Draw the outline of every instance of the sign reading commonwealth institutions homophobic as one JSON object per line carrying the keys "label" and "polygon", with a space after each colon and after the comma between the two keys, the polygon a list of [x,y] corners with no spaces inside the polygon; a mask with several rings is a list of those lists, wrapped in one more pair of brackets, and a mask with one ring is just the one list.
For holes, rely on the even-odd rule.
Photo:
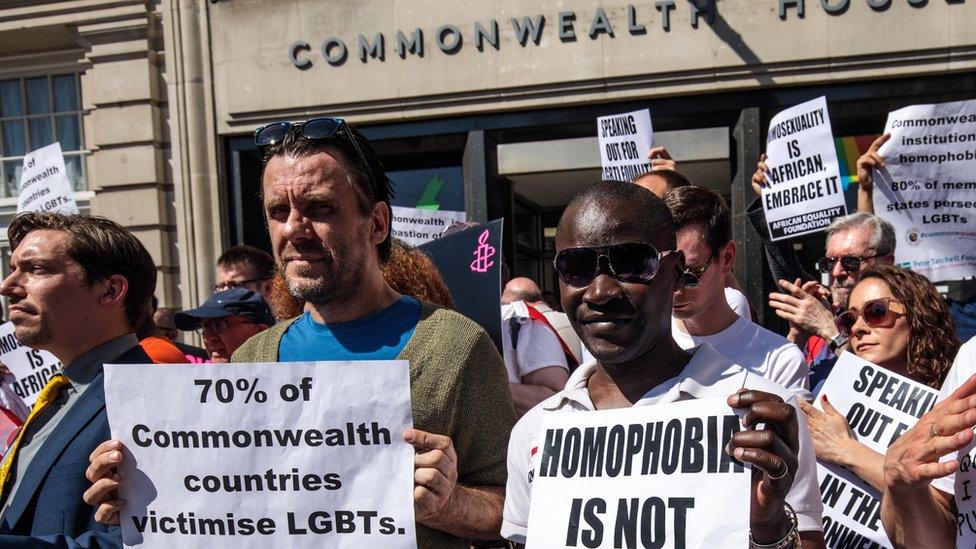
{"label": "sign reading commonwealth institutions homophobic", "polygon": [[[890,445],[916,423],[919,418],[933,407],[938,396],[938,391],[875,365],[848,352],[842,354],[817,395],[826,394],[839,413],[844,414],[857,440],[872,450],[884,454]],[[824,505],[823,522],[824,536],[828,547],[840,549],[851,547],[892,547],[881,525],[881,498],[878,492],[846,468],[818,460],[818,472],[822,500]],[[814,405],[822,409],[821,400],[817,398]]]}
{"label": "sign reading commonwealth institutions homophobic", "polygon": [[601,156],[602,176],[604,180],[630,181],[651,170],[650,162],[646,157],[652,146],[652,127],[649,109],[638,111],[601,117],[597,119],[598,138]]}
{"label": "sign reading commonwealth institutions homophobic", "polygon": [[740,421],[724,398],[684,401],[661,406],[647,406],[573,414],[545,413],[535,464],[527,537],[529,548],[580,547],[642,547],[646,548],[747,547],[750,518],[751,470],[725,453],[724,447],[741,428]]}
{"label": "sign reading commonwealth institutions homophobic", "polygon": [[847,213],[833,137],[825,97],[820,97],[779,112],[770,122],[767,139],[767,180],[769,184],[762,192],[762,202],[771,238],[775,241],[792,238],[820,231],[827,227],[832,220]]}
{"label": "sign reading commonwealth institutions homophobic", "polygon": [[874,205],[876,213],[894,225],[897,239],[895,258],[898,264],[918,272],[933,281],[953,280],[976,275],[976,100],[949,103],[911,106],[890,113],[884,130],[892,136],[878,151],[885,161],[885,168],[875,173]]}
{"label": "sign reading commonwealth institutions homophobic", "polygon": [[413,448],[403,441],[403,431],[412,425],[407,361],[190,365],[105,365],[106,407],[113,437],[126,446],[120,473],[125,480],[119,494],[127,503],[120,514],[125,544],[153,547],[276,547],[411,548],[416,546],[413,506]]}

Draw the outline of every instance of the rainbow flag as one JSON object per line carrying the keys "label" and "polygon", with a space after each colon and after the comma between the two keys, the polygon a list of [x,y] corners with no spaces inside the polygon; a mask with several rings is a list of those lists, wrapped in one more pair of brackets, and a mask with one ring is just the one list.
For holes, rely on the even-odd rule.
{"label": "rainbow flag", "polygon": [[847,190],[851,184],[858,182],[856,166],[857,159],[867,151],[872,143],[879,135],[865,135],[838,137],[834,138],[836,151],[842,182],[843,190]]}

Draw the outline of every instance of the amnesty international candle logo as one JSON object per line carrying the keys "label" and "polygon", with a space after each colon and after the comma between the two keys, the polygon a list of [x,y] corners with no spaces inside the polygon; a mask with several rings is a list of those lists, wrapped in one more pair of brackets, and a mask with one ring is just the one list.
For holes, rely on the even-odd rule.
{"label": "amnesty international candle logo", "polygon": [[407,361],[366,361],[353,364],[341,362],[215,365],[106,365],[106,406],[113,437],[122,441],[125,451],[119,473],[126,479],[119,493],[126,503],[120,515],[125,544],[152,547],[315,547],[414,548],[416,544],[413,504],[413,448],[403,440],[402,432],[412,425]]}
{"label": "amnesty international candle logo", "polygon": [[473,272],[482,273],[488,272],[495,262],[491,258],[496,254],[496,249],[487,242],[490,235],[489,229],[485,229],[478,239],[478,245],[473,253],[475,258],[471,263],[470,267]]}

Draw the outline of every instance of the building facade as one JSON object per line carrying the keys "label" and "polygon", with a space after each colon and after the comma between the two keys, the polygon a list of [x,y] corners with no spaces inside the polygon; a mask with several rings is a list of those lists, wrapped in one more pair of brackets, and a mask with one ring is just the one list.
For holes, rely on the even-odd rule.
{"label": "building facade", "polygon": [[[906,105],[976,98],[976,4],[958,0],[728,0],[584,1],[222,0],[64,0],[5,2],[0,6],[0,177],[0,225],[13,215],[20,157],[28,150],[59,139],[83,210],[110,217],[133,229],[159,263],[159,296],[164,306],[191,307],[209,295],[215,259],[223,248],[236,243],[267,244],[257,196],[260,164],[250,137],[255,128],[268,122],[334,115],[356,122],[376,144],[397,187],[397,205],[463,211],[468,220],[506,219],[505,257],[513,272],[534,277],[552,289],[552,235],[561,210],[575,192],[600,177],[595,117],[649,107],[657,144],[666,145],[690,179],[731,198],[741,252],[736,271],[754,297],[764,290],[762,251],[741,213],[753,197],[748,181],[761,150],[767,120],[780,109],[825,94],[838,146],[849,166],[872,136],[881,132],[887,112]],[[811,258],[818,253],[816,238],[798,242]]]}

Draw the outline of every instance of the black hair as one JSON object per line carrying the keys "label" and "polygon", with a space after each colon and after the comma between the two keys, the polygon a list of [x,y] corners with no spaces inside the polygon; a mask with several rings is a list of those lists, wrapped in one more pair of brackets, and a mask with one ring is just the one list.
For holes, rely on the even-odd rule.
{"label": "black hair", "polygon": [[667,249],[676,249],[675,223],[670,211],[664,201],[651,192],[638,185],[628,182],[616,180],[603,180],[588,187],[577,193],[568,206],[567,210],[588,202],[597,202],[614,201],[634,203],[641,214],[633,221],[649,240],[655,240],[664,244]]}

